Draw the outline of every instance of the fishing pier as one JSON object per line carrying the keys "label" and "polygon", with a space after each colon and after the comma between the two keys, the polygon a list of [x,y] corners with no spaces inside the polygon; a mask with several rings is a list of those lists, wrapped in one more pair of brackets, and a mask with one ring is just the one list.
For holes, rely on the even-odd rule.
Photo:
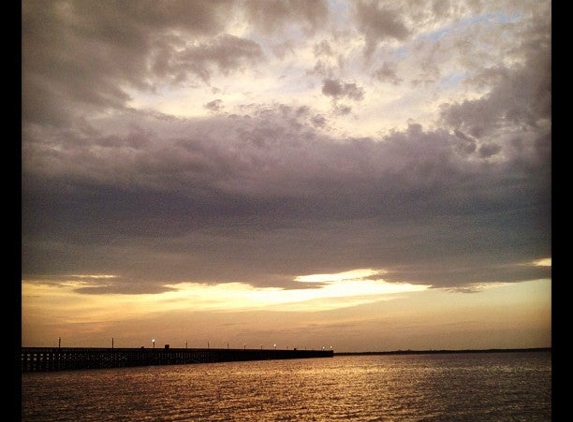
{"label": "fishing pier", "polygon": [[22,372],[40,372],[70,370],[114,368],[159,365],[174,365],[204,363],[242,361],[311,358],[333,357],[333,350],[262,349],[186,348],[170,348],[167,344],[164,348],[122,348],[26,347],[21,347],[21,366]]}

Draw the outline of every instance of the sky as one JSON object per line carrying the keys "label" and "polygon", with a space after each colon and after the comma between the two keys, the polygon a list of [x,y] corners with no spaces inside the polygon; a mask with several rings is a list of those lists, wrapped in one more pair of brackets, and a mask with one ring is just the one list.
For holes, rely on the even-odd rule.
{"label": "sky", "polygon": [[405,0],[401,1],[331,0],[175,0],[167,1],[23,0],[22,5],[22,237],[22,346],[114,347],[197,347],[333,349],[338,352],[549,347],[551,340],[551,2],[547,0]]}

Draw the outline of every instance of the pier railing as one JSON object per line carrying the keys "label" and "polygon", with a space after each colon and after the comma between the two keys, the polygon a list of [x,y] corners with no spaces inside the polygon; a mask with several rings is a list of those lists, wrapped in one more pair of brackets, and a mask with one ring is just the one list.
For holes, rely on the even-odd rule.
{"label": "pier railing", "polygon": [[114,368],[140,366],[189,364],[219,362],[284,359],[294,359],[328,357],[333,357],[333,350],[261,349],[184,348],[94,348],[22,347],[21,352],[21,366],[22,372],[36,372],[70,370]]}

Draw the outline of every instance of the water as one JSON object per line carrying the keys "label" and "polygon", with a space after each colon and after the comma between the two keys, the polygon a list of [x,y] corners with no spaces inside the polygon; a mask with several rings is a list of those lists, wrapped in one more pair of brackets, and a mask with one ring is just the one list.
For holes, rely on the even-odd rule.
{"label": "water", "polygon": [[551,355],[548,351],[523,353],[479,353],[420,355],[337,356],[331,358],[217,363],[41,373],[25,373],[22,377],[22,421],[100,422],[107,421],[129,422],[152,421],[238,421],[245,422],[284,421],[382,421],[386,422],[461,421],[551,421]]}

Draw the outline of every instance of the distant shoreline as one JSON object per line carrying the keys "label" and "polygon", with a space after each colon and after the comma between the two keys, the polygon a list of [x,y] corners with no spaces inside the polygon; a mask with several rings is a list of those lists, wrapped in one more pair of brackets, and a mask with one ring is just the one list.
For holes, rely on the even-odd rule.
{"label": "distant shoreline", "polygon": [[361,355],[397,355],[420,354],[449,354],[472,353],[498,353],[521,352],[551,352],[553,348],[549,347],[544,348],[525,348],[503,349],[476,349],[454,350],[405,350],[366,352],[334,352],[334,356]]}

